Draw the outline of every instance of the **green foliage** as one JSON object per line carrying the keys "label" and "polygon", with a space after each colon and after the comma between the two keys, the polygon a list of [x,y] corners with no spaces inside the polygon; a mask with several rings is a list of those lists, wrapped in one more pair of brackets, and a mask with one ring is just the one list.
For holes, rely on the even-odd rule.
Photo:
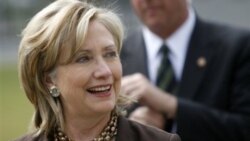
{"label": "green foliage", "polygon": [[26,97],[23,91],[20,87],[18,77],[16,66],[17,65],[0,65],[0,140],[3,141],[12,140],[22,135],[27,131],[31,117],[32,117],[33,110],[32,106]]}

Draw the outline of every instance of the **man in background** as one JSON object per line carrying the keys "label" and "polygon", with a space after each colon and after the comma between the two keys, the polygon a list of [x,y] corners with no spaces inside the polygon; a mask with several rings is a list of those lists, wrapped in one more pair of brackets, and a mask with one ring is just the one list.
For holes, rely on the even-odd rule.
{"label": "man in background", "polygon": [[121,57],[123,68],[124,77],[122,83],[122,90],[126,95],[137,98],[140,105],[132,107],[129,116],[130,119],[170,131],[178,133],[183,141],[250,141],[250,46],[250,32],[226,26],[207,22],[198,17],[191,6],[191,2],[186,0],[130,0],[136,14],[142,22],[142,27],[127,37],[122,48]]}

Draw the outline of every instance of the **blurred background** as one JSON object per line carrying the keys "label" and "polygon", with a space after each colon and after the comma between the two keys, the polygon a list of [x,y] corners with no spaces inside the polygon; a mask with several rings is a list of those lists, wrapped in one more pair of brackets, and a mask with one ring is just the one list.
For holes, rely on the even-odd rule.
{"label": "blurred background", "polygon": [[[18,46],[20,39],[19,35],[24,27],[32,16],[40,10],[46,5],[47,5],[54,0],[0,0],[0,141],[5,141],[13,139],[21,135],[27,131],[29,122],[33,113],[32,105],[28,101],[19,85],[17,71],[16,67],[17,63],[17,56]],[[250,1],[248,0],[193,0],[193,4],[199,16],[204,19],[223,23],[248,29],[250,29]],[[95,0],[102,5],[112,5],[120,14],[125,26],[127,34],[137,27],[140,23],[136,17],[134,16],[128,0]]]}

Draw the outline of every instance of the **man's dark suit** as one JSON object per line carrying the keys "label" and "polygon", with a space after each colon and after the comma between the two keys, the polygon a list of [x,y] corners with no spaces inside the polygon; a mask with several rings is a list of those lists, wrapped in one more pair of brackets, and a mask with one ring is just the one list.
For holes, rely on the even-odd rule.
{"label": "man's dark suit", "polygon": [[[178,107],[176,119],[177,127],[177,132],[183,141],[250,141],[250,32],[232,28],[216,24],[208,23],[198,19],[195,24],[195,28],[191,37],[180,84],[178,95]],[[131,73],[139,72],[148,77],[146,53],[143,37],[141,32],[137,32],[127,38],[124,43],[121,54],[121,58],[123,66],[123,71],[124,75],[133,74]],[[203,58],[202,65],[197,65],[199,58]]]}

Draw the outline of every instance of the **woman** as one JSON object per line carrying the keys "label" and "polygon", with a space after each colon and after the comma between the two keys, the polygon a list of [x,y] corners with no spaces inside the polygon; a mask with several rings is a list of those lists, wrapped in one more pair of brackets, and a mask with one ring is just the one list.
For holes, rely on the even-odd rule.
{"label": "woman", "polygon": [[141,125],[135,122],[129,121],[121,116],[121,106],[126,103],[127,99],[119,94],[121,83],[122,71],[119,56],[123,35],[123,30],[122,25],[119,19],[114,13],[109,10],[96,7],[88,3],[75,0],[57,0],[37,14],[29,23],[23,32],[19,52],[19,73],[23,88],[27,96],[35,108],[35,112],[32,123],[33,127],[32,132],[16,140],[19,141],[84,141],[149,141],[155,140],[160,141],[178,141],[179,137],[154,128]]}

